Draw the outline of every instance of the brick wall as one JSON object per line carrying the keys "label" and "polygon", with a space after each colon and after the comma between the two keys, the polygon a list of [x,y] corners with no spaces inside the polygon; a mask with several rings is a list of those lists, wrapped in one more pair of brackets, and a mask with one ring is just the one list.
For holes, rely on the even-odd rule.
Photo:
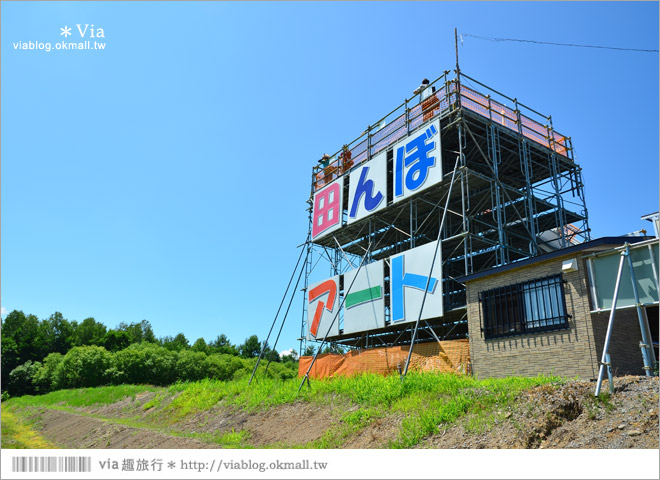
{"label": "brick wall", "polygon": [[[596,378],[598,373],[599,358],[595,343],[589,306],[588,292],[585,263],[578,253],[556,258],[477,279],[467,283],[468,326],[470,341],[470,354],[474,373],[480,377],[503,377],[512,375],[527,376],[535,376],[539,374],[554,375],[587,379]],[[566,308],[569,315],[569,328],[555,331],[520,335],[486,340],[480,329],[482,313],[478,299],[479,292],[560,273],[562,261],[578,257],[578,272],[563,273],[563,279],[567,282],[564,286]]]}

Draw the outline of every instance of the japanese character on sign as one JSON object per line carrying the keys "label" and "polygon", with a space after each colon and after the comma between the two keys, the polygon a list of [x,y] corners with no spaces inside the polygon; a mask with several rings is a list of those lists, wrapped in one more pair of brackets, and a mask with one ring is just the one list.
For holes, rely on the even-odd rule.
{"label": "japanese character on sign", "polygon": [[[439,279],[441,275],[441,260],[437,257],[433,269],[432,276],[428,276],[428,270],[431,265],[437,242],[434,242],[418,247],[391,258],[391,319],[392,323],[417,321],[423,301],[424,309],[420,319],[439,317],[443,315],[443,301],[441,283]],[[426,298],[424,300],[424,292],[427,288]],[[410,273],[414,271],[420,273]]]}
{"label": "japanese character on sign", "polygon": [[361,219],[387,206],[387,160],[386,153],[382,152],[364,165],[351,172],[348,184],[349,186],[349,214],[347,220],[349,224],[353,222]]}
{"label": "japanese character on sign", "polygon": [[332,183],[316,193],[314,197],[314,206],[312,218],[312,237],[315,238],[319,236],[323,233],[328,233],[341,226],[342,214],[342,200],[343,178]]}
{"label": "japanese character on sign", "polygon": [[403,142],[400,146],[395,147],[394,182],[394,200],[399,200],[413,193],[441,181],[442,177],[441,168],[434,168],[439,166],[439,155],[435,152],[439,152],[439,122],[436,121],[420,134],[408,141]]}

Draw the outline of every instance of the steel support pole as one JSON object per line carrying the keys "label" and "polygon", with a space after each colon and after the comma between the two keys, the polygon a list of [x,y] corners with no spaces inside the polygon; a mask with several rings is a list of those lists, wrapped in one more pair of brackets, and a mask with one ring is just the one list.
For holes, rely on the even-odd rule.
{"label": "steel support pole", "polygon": [[650,376],[655,362],[653,356],[651,339],[648,335],[649,328],[648,327],[645,315],[643,314],[637,286],[636,278],[631,256],[629,244],[625,243],[625,250],[629,265],[632,285],[635,300],[635,304],[641,332],[642,338],[642,343],[640,343],[640,347],[644,363],[645,376]]}
{"label": "steel support pole", "polygon": [[[425,288],[419,313],[414,329],[408,354],[404,370],[401,376],[401,379],[405,378],[408,370],[417,333],[429,287],[430,281],[437,255],[441,242],[441,234],[446,216],[447,209],[451,195],[452,189],[459,166],[460,156],[457,159],[452,175],[447,195],[447,198],[436,241],[436,246]],[[442,275],[439,281],[442,282]]]}
{"label": "steel support pole", "polygon": [[[603,347],[603,351],[596,389],[595,396],[599,396],[600,392],[604,373],[605,366],[609,364],[609,354],[608,352],[610,339],[613,327],[613,322],[616,309],[616,306],[625,258],[627,254],[624,250],[621,255],[615,286],[612,303],[605,340]],[[613,391],[613,385],[611,385],[610,390]]]}
{"label": "steel support pole", "polygon": [[[309,234],[299,256],[284,294],[270,329],[261,349],[260,353],[248,383],[250,385],[254,377],[265,350],[268,341],[272,332],[284,302],[287,296],[290,287],[303,255],[305,248],[310,241],[310,237]],[[303,264],[297,283],[292,292],[291,302],[295,296],[295,290],[297,287],[301,276],[305,269],[305,264]],[[291,301],[289,305],[290,308]],[[288,314],[288,307],[287,312]]]}

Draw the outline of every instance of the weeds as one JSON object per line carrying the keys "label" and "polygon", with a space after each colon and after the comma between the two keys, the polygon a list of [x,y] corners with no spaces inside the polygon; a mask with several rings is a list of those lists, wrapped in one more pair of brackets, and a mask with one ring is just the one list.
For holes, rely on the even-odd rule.
{"label": "weeds", "polygon": [[58,448],[54,445],[40,436],[23,421],[7,408],[3,407],[1,413],[1,422],[2,448],[31,449],[35,449]]}
{"label": "weeds", "polygon": [[[406,448],[416,445],[424,438],[452,425],[467,414],[472,415],[467,423],[467,428],[480,431],[491,428],[501,411],[511,409],[517,395],[522,390],[541,385],[553,388],[550,384],[560,382],[558,377],[550,377],[489,379],[481,380],[472,377],[449,374],[410,372],[403,382],[397,375],[385,376],[367,373],[351,377],[340,377],[313,381],[299,392],[300,379],[285,379],[259,378],[248,387],[246,380],[223,381],[207,379],[195,382],[178,383],[166,388],[127,385],[58,391],[40,396],[25,396],[8,400],[7,404],[20,407],[29,406],[70,409],[97,404],[110,404],[127,397],[134,399],[142,392],[157,392],[154,396],[141,407],[143,411],[149,410],[149,415],[138,422],[134,419],[121,421],[143,428],[165,427],[201,412],[208,412],[219,405],[251,412],[266,410],[278,405],[305,402],[321,404],[337,410],[340,421],[330,427],[319,440],[305,446],[316,448],[340,448],[346,439],[367,427],[376,419],[392,414],[403,416],[399,440],[390,443],[391,447]],[[249,446],[249,434],[243,431],[218,434],[185,434],[167,431],[168,434],[189,436],[230,448],[245,448]],[[608,398],[598,400],[607,408]]]}

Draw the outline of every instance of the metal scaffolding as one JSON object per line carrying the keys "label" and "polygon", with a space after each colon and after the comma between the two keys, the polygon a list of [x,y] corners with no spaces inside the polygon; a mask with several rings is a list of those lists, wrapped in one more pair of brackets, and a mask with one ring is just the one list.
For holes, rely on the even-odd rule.
{"label": "metal scaffolding", "polygon": [[[590,234],[581,170],[574,160],[571,138],[555,132],[551,119],[462,73],[451,78],[451,71],[446,72],[428,86],[435,92],[422,101],[416,96],[406,101],[370,127],[358,138],[313,168],[309,207],[310,233],[312,229],[312,200],[314,192],[385,150],[390,173],[393,168],[393,152],[390,146],[412,132],[425,128],[430,121],[440,120],[443,181],[407,200],[394,203],[390,190],[386,208],[306,245],[307,250],[303,292],[307,292],[310,276],[319,263],[330,267],[330,275],[341,274],[360,265],[365,252],[367,264],[436,240],[440,231],[444,302],[444,317],[424,321],[416,335],[418,341],[467,337],[465,286],[454,279],[589,240]],[[357,334],[343,334],[340,316],[340,334],[328,341],[354,347],[410,344],[414,325],[391,325],[387,320],[385,328]],[[301,331],[301,354],[306,346],[306,299],[304,301]],[[348,213],[348,185],[346,181],[343,210],[345,220]],[[389,320],[389,292],[385,290],[386,316]],[[385,278],[390,275],[386,261]]]}

